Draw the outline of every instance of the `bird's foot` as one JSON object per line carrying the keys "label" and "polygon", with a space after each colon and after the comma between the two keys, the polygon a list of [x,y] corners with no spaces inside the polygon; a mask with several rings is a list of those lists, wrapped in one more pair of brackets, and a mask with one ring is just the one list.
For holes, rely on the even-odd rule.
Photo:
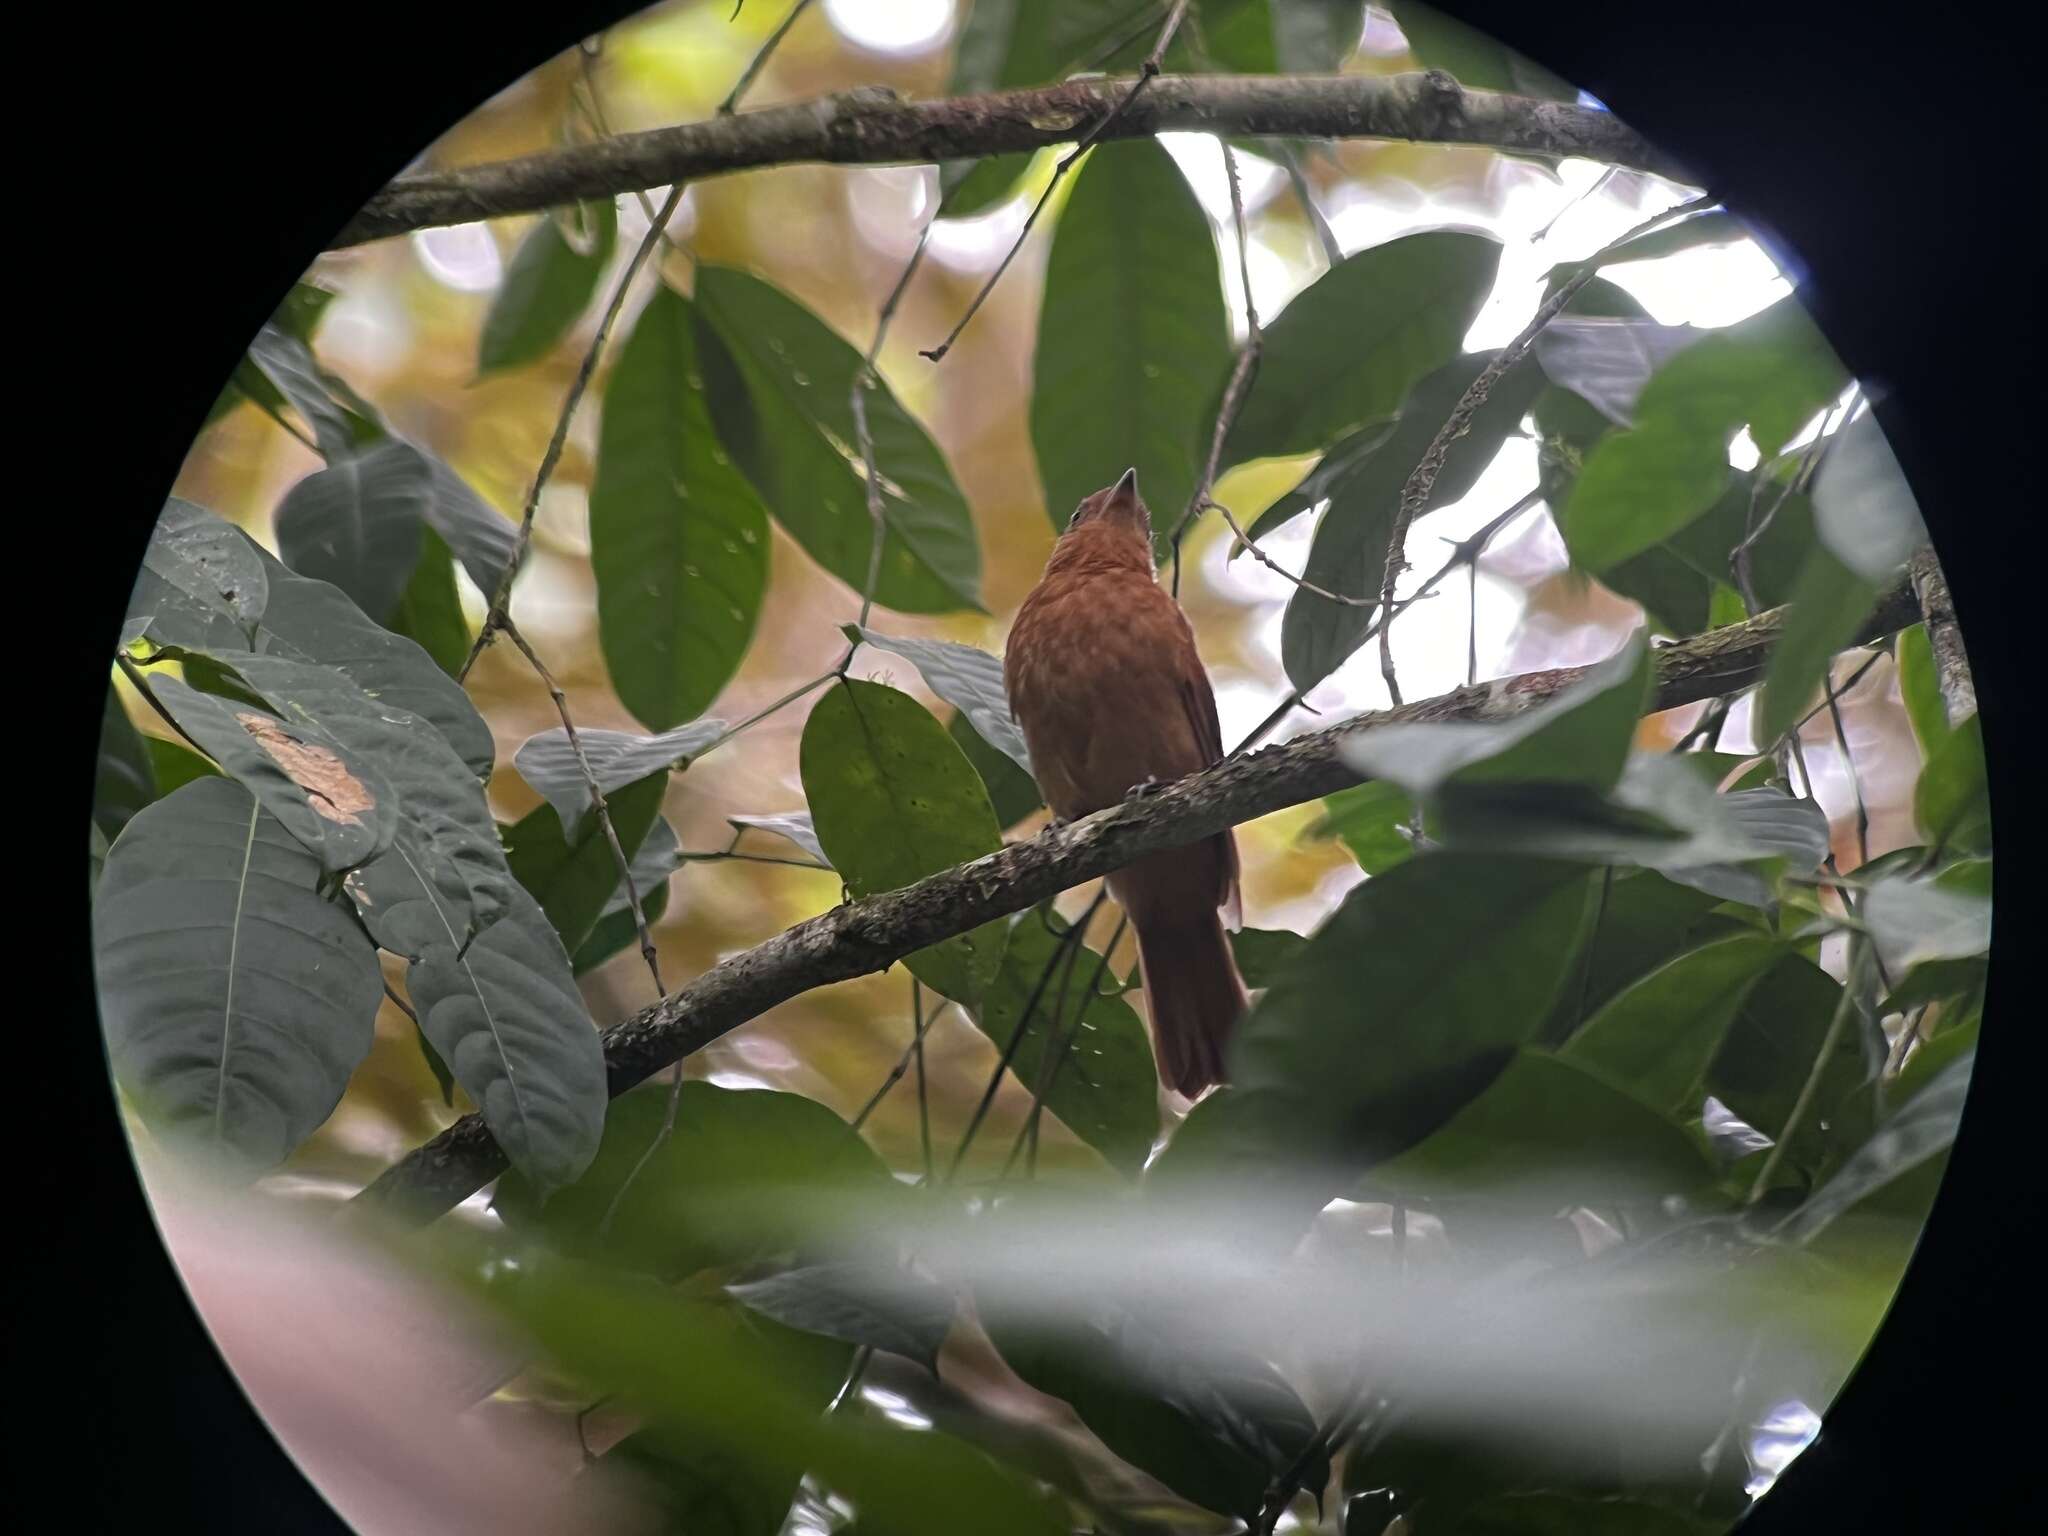
{"label": "bird's foot", "polygon": [[1129,787],[1124,794],[1127,799],[1154,797],[1163,793],[1169,787],[1167,783],[1149,774],[1145,779]]}

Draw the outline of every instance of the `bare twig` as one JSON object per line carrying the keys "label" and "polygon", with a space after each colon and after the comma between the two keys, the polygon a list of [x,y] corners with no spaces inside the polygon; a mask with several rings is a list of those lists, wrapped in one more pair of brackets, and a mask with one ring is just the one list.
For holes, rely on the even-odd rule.
{"label": "bare twig", "polygon": [[1089,123],[1101,124],[1100,140],[1151,137],[1162,131],[1198,131],[1243,138],[1383,139],[1465,144],[1592,159],[1688,180],[1686,171],[1605,110],[1462,88],[1440,71],[1390,76],[1295,76],[1159,75],[1131,105],[1104,123],[1130,88],[1129,79],[1101,78],[913,103],[880,86],[663,128],[500,162],[410,174],[393,181],[367,203],[332,242],[337,249],[426,228],[527,212],[763,166],[810,162],[853,164],[926,163],[1035,150],[1071,141]]}
{"label": "bare twig", "polygon": [[[1452,444],[1468,430],[1473,416],[1486,401],[1494,384],[1529,352],[1539,334],[1594,276],[1606,252],[1684,214],[1713,205],[1718,200],[1708,194],[1654,215],[1610,242],[1552,291],[1516,338],[1500,349],[1467,388],[1404,485],[1389,536],[1381,589],[1381,604],[1391,612],[1398,579],[1408,568],[1404,550],[1408,531],[1428,501]],[[1393,704],[1402,702],[1391,650],[1390,625],[1382,625],[1379,632],[1380,667]]]}
{"label": "bare twig", "polygon": [[735,112],[739,100],[764,68],[769,58],[810,4],[812,0],[798,0],[753,58],[739,79],[717,109],[720,116],[730,116]]}
{"label": "bare twig", "polygon": [[[1033,1102],[1007,1157],[998,1181],[1005,1178],[1028,1140],[1031,1155],[1027,1165],[1030,1172],[1035,1173],[1039,1125],[1047,1097],[1079,1037],[1088,1006],[1098,997],[1102,977],[1128,926],[1128,915],[1120,916],[1091,973],[1071,1023],[1067,1027],[1055,1053],[1050,1052],[1033,1091]],[[1053,1026],[1056,1031],[1064,1014],[1064,999],[1054,1013]]]}
{"label": "bare twig", "polygon": [[[925,251],[937,215],[935,207],[932,219],[927,220],[909,259],[881,308],[875,334],[860,367],[856,370],[850,392],[850,402],[865,473],[866,505],[872,524],[870,557],[862,596],[859,624],[864,628],[868,623],[878,582],[886,530],[883,494],[875,446],[869,425],[865,397],[876,381],[875,364],[892,320]],[[850,663],[854,650],[850,647],[840,666]]]}
{"label": "bare twig", "polygon": [[513,581],[529,546],[540,498],[560,459],[577,408],[595,372],[597,364],[631,286],[677,208],[685,188],[677,182],[617,281],[611,298],[569,390],[522,511],[518,533],[477,637],[456,678],[463,681],[498,629],[506,626]]}
{"label": "bare twig", "polygon": [[[1184,846],[1248,820],[1323,796],[1360,781],[1340,756],[1343,743],[1360,732],[1409,721],[1506,718],[1553,696],[1584,676],[1586,667],[1569,667],[1525,674],[1362,716],[1220,764],[1154,793],[1139,796],[897,890],[850,901],[718,963],[665,999],[604,1032],[610,1093],[619,1095],[764,1011],[813,988],[877,971],[911,954],[1166,849]],[[1788,614],[1782,609],[1658,648],[1651,656],[1658,680],[1648,709],[1657,711],[1739,691],[1761,678]],[[416,1217],[436,1215],[465,1199],[505,1167],[505,1158],[480,1116],[470,1116],[403,1159],[358,1198],[394,1206]],[[1892,633],[1919,617],[1909,583],[1902,581],[1881,596],[1852,642]]]}
{"label": "bare twig", "polygon": [[1009,250],[943,341],[935,348],[921,350],[920,355],[935,363],[942,360],[1005,274],[1067,171],[1118,120],[1159,73],[1160,62],[1187,10],[1188,0],[1177,0],[1153,49],[1141,66],[1140,72],[1124,94],[1060,161]]}
{"label": "bare twig", "polygon": [[885,1078],[850,1122],[853,1129],[859,1130],[909,1068],[914,1057],[920,1054],[925,1033],[941,1009],[934,1008],[930,1017],[924,1016],[921,1003],[921,986],[913,976],[913,1031],[911,1040]]}
{"label": "bare twig", "polygon": [[1334,592],[1286,569],[1261,549],[1223,504],[1212,499],[1206,502],[1221,514],[1242,547],[1260,563],[1294,585],[1330,602],[1360,608],[1376,608],[1380,602],[1377,596],[1356,596]]}

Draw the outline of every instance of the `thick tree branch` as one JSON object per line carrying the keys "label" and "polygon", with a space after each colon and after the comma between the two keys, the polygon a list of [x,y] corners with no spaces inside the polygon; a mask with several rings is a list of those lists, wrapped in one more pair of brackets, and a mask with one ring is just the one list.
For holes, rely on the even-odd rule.
{"label": "thick tree branch", "polygon": [[1974,685],[1946,577],[1931,547],[1923,547],[1910,561],[1908,569],[1928,633],[1946,718],[1953,728],[1977,711]]}
{"label": "thick tree branch", "polygon": [[1433,71],[1395,76],[1158,76],[1120,112],[1133,82],[1118,76],[933,101],[908,102],[886,87],[866,87],[802,103],[732,114],[501,162],[399,177],[371,199],[332,242],[337,249],[429,227],[521,213],[762,166],[804,162],[871,164],[939,161],[1037,149],[1070,141],[1115,110],[1104,139],[1143,138],[1164,130],[1204,131],[1245,137],[1370,138],[1488,146],[1512,151],[1576,156],[1690,181],[1682,168],[1609,113],[1577,105],[1464,89],[1446,75]]}
{"label": "thick tree branch", "polygon": [[[820,986],[880,971],[905,956],[1165,849],[1186,845],[1237,824],[1325,795],[1360,781],[1339,757],[1340,743],[1359,732],[1398,722],[1504,717],[1554,695],[1587,670],[1572,666],[1502,679],[1352,719],[1218,766],[903,888],[843,904],[714,966],[659,1003],[604,1033],[610,1092],[615,1097],[770,1008]],[[360,1198],[427,1220],[453,1207],[504,1170],[507,1160],[478,1115],[472,1114],[408,1156],[373,1183]],[[1759,680],[1789,610],[1781,609],[1656,650],[1658,711],[1737,691]],[[1903,579],[1885,593],[1856,637],[1858,643],[1894,632],[1920,616],[1911,583]]]}

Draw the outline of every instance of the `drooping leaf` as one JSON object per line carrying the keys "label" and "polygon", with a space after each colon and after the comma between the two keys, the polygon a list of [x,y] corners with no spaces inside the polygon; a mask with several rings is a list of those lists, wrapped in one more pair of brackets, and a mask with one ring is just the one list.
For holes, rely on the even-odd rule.
{"label": "drooping leaf", "polygon": [[1161,535],[1188,504],[1207,445],[1197,442],[1213,379],[1230,366],[1231,348],[1216,247],[1205,214],[1171,155],[1153,139],[1098,145],[1074,174],[1077,181],[1057,224],[1045,278],[1030,403],[1030,429],[1049,517],[1063,529],[1080,501],[1132,466]]}
{"label": "drooping leaf", "polygon": [[1489,237],[1452,230],[1433,230],[1398,238],[1353,254],[1318,278],[1265,327],[1261,368],[1226,442],[1226,463],[1316,450],[1359,425],[1393,417],[1416,381],[1453,358],[1494,283],[1502,248]]}
{"label": "drooping leaf", "polygon": [[1875,878],[1864,892],[1858,911],[1891,975],[1899,976],[1926,961],[1964,958],[1984,953],[1990,945],[1992,920],[1988,861],[1955,867],[1934,878],[1916,878],[1898,873]]}
{"label": "drooping leaf", "polygon": [[1688,346],[1714,333],[1695,326],[1665,326],[1649,320],[1559,315],[1538,334],[1533,350],[1545,376],[1591,405],[1617,427],[1631,426],[1637,401],[1653,373]]}
{"label": "drooping leaf", "polygon": [[[337,295],[331,291],[303,281],[295,282],[269,323],[309,347],[324,311]],[[264,375],[245,359],[238,364],[230,382],[210,409],[203,425],[210,426],[245,399],[257,404],[266,412],[275,416],[286,404],[283,397]]]}
{"label": "drooping leaf", "polygon": [[975,729],[969,716],[957,708],[947,726],[949,733],[981,777],[990,797],[999,824],[1006,830],[1044,806],[1043,798],[1033,777],[1005,753],[988,743]]}
{"label": "drooping leaf", "polygon": [[1930,642],[1924,623],[1914,623],[1895,636],[1894,657],[1901,695],[1916,739],[1924,758],[1930,758],[1953,732],[1946,713]]}
{"label": "drooping leaf", "polygon": [[383,986],[375,952],[342,906],[316,893],[321,866],[240,784],[205,776],[135,814],[108,853],[93,907],[100,1000],[114,1070],[148,1119],[198,1137],[260,1170],[279,1163],[332,1113],[356,1064],[369,1049]]}
{"label": "drooping leaf", "polygon": [[972,646],[950,641],[891,636],[853,624],[844,627],[848,637],[900,656],[916,666],[930,690],[966,715],[978,735],[1029,775],[1031,767],[1023,736],[1010,708],[1004,680],[1002,659]]}
{"label": "drooping leaf", "polygon": [[1727,938],[1684,954],[1629,986],[1586,1022],[1559,1051],[1559,1059],[1581,1066],[1624,1088],[1665,1115],[1679,1117],[1697,1113],[1706,1071],[1751,986],[1786,953],[1782,945],[1762,934]]}
{"label": "drooping leaf", "polygon": [[277,505],[276,534],[283,561],[298,574],[336,586],[373,618],[389,617],[405,590],[421,552],[420,534],[432,488],[428,462],[408,444],[390,439],[349,455],[332,457],[327,465],[294,485]]}
{"label": "drooping leaf", "polygon": [[146,743],[128,715],[118,692],[110,686],[107,692],[98,747],[93,816],[94,823],[111,842],[129,819],[159,795],[153,763]]}
{"label": "drooping leaf", "polygon": [[954,1296],[941,1287],[906,1270],[885,1270],[868,1263],[837,1261],[780,1271],[756,1280],[726,1286],[726,1291],[754,1311],[800,1331],[902,1355],[937,1371],[937,1356],[955,1315]]}
{"label": "drooping leaf", "polygon": [[[680,845],[673,828],[664,818],[658,817],[630,861],[634,889],[641,899],[639,918],[651,927],[665,914],[669,895],[670,877],[680,865]],[[637,941],[639,924],[628,903],[625,884],[622,880],[585,940],[572,956],[572,970],[579,976],[597,967]]]}
{"label": "drooping leaf", "polygon": [[[700,267],[695,295],[699,365],[720,443],[750,480],[773,516],[817,562],[858,592],[866,587],[874,538],[850,393],[863,356],[803,306],[761,280],[729,267]],[[901,613],[928,613],[980,608],[980,548],[971,512],[936,444],[880,382],[866,393],[866,411],[882,483],[884,536],[874,600]]]}
{"label": "drooping leaf", "polygon": [[[1782,1139],[1794,1103],[1815,1063],[1843,994],[1840,984],[1807,957],[1794,953],[1783,956],[1764,974],[1745,998],[1707,1074],[1706,1090],[1748,1124],[1773,1139]],[[1840,1104],[1867,1081],[1862,1045],[1845,1029],[1822,1069],[1818,1088],[1787,1152],[1791,1162],[1806,1170],[1817,1168],[1833,1142],[1824,1127]]]}
{"label": "drooping leaf", "polygon": [[616,205],[609,199],[600,199],[575,209],[579,229],[573,241],[557,214],[544,214],[519,244],[485,318],[479,346],[479,374],[518,366],[547,354],[581,315],[612,255],[616,237]]}
{"label": "drooping leaf", "polygon": [[1928,757],[1915,787],[1914,817],[1929,845],[1964,853],[1984,853],[1990,849],[1990,817],[1986,768],[1979,718],[1974,714],[1963,721]]}
{"label": "drooping leaf", "polygon": [[1747,241],[1750,237],[1740,220],[1726,209],[1714,208],[1687,217],[1627,241],[1607,252],[1602,259],[1602,266],[1660,259],[1702,246],[1726,245]]}
{"label": "drooping leaf", "polygon": [[621,700],[647,725],[661,731],[695,717],[711,704],[738,667],[754,634],[767,581],[769,560],[768,519],[757,494],[720,447],[708,408],[691,301],[660,285],[627,338],[608,385],[590,508],[591,561],[597,587],[599,634],[607,669]]}
{"label": "drooping leaf", "polygon": [[486,500],[442,458],[413,446],[429,464],[430,492],[423,511],[430,529],[448,546],[480,593],[487,599],[493,598],[518,541],[515,525]]}
{"label": "drooping leaf", "polygon": [[[1143,1022],[1124,998],[1085,991],[1099,970],[1100,955],[1083,946],[1041,985],[1058,953],[1058,942],[1035,913],[1027,911],[1009,924],[999,967],[971,1016],[999,1050],[1008,1051],[1035,993],[1038,1000],[1011,1060],[1010,1071],[1028,1092],[1048,1081],[1043,1103],[1059,1120],[1121,1172],[1132,1176],[1141,1168],[1158,1134],[1157,1072]],[[1048,1080],[1049,1056],[1059,1063]],[[1001,936],[1003,923],[989,925]]]}
{"label": "drooping leaf", "polygon": [[[421,1028],[478,1109],[515,1168],[544,1191],[570,1183],[584,1173],[596,1151],[606,1116],[606,1071],[600,1039],[580,996],[562,943],[537,903],[517,884],[507,881],[503,914],[466,947],[438,903],[413,895],[380,902],[364,912],[381,945],[411,957],[405,984]],[[393,862],[389,857],[370,868],[372,876]]]}
{"label": "drooping leaf", "polygon": [[1324,798],[1325,816],[1308,830],[1310,836],[1339,838],[1368,875],[1377,875],[1414,855],[1413,839],[1401,829],[1411,823],[1416,813],[1413,798],[1398,785],[1382,780],[1372,780]]}
{"label": "drooping leaf", "polygon": [[[1000,833],[982,781],[940,724],[908,694],[877,684],[845,679],[825,692],[806,721],[800,753],[803,784],[820,845],[855,896],[898,888],[953,865],[994,851],[1001,845]],[[996,921],[911,955],[904,962],[915,975],[946,996],[970,1006],[978,1002],[1001,962],[1004,929]]]}
{"label": "drooping leaf", "polygon": [[578,729],[577,742],[583,750],[581,763],[565,729],[558,727],[534,735],[517,749],[513,762],[520,775],[552,805],[567,836],[580,840],[595,806],[582,765],[585,761],[604,795],[685,761],[724,733],[725,723],[718,720],[696,720],[658,734],[645,736],[602,729]]}
{"label": "drooping leaf", "polygon": [[266,324],[252,341],[236,379],[259,378],[269,389],[251,388],[252,397],[274,396],[290,404],[313,430],[319,453],[329,460],[346,457],[386,436],[386,430],[366,404],[349,393],[345,399],[340,385],[320,367],[306,341],[273,323]]}
{"label": "drooping leaf", "polygon": [[1874,607],[1880,588],[1841,563],[1827,547],[1816,543],[1809,552],[1791,599],[1791,610],[1771,656],[1756,707],[1754,728],[1758,742],[1772,745],[1791,729],[1814,701],[1838,653],[1851,642],[1858,627]]}
{"label": "drooping leaf", "polygon": [[1558,101],[1576,101],[1577,89],[1482,31],[1417,0],[1388,0],[1388,6],[1416,58],[1427,68],[1443,70],[1467,88],[1503,92]]}
{"label": "drooping leaf", "polygon": [[268,576],[256,546],[233,525],[192,502],[170,497],[154,530],[128,606],[127,635],[146,638],[159,645],[188,642],[195,633],[220,634],[243,641],[267,610]]}
{"label": "drooping leaf", "polygon": [[812,817],[807,810],[786,813],[733,815],[726,819],[735,828],[755,828],[786,839],[824,865],[828,863],[823,849],[818,840]]}
{"label": "drooping leaf", "polygon": [[397,792],[376,764],[314,719],[292,718],[200,692],[178,679],[161,675],[151,684],[154,693],[188,737],[199,743],[224,771],[257,797],[269,814],[331,874],[346,871],[379,855],[391,846],[404,812]]}
{"label": "drooping leaf", "polygon": [[1974,1063],[1974,1049],[1951,1061],[1877,1128],[1870,1138],[1809,1197],[1778,1229],[1779,1238],[1798,1243],[1810,1242],[1839,1217],[1949,1149],[1959,1124]]}
{"label": "drooping leaf", "polygon": [[419,559],[386,627],[420,645],[442,671],[454,678],[465,662],[471,639],[455,581],[454,566],[448,547],[431,527],[421,529]]}
{"label": "drooping leaf", "polygon": [[[1355,435],[1359,446],[1324,480],[1322,464],[1281,505],[1290,505],[1308,492],[1312,499],[1329,498],[1303,570],[1305,581],[1346,596],[1378,598],[1389,538],[1404,486],[1468,388],[1496,355],[1489,352],[1457,357],[1419,381],[1404,397],[1392,433],[1373,438],[1374,427]],[[1519,426],[1543,381],[1539,372],[1524,361],[1495,381],[1466,431],[1451,446],[1422,510],[1425,515],[1466,495],[1495,458],[1505,438]],[[1292,683],[1305,689],[1327,676],[1358,648],[1376,609],[1331,601],[1299,586],[1290,599],[1282,627],[1282,657]]]}
{"label": "drooping leaf", "polygon": [[[602,828],[592,816],[578,841],[566,840],[556,807],[544,803],[504,832],[506,859],[514,877],[535,898],[568,952],[575,955],[620,888],[621,879],[615,854]],[[659,770],[645,778],[607,795],[608,815],[630,867],[659,812],[668,777],[666,770]]]}

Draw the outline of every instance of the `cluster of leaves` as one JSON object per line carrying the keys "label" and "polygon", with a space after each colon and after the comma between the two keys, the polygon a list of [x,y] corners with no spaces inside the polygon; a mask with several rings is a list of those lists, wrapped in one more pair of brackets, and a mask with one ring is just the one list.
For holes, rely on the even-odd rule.
{"label": "cluster of leaves", "polygon": [[[658,282],[609,368],[590,513],[600,639],[611,682],[646,733],[545,731],[512,759],[546,803],[512,826],[490,816],[491,734],[453,677],[469,645],[455,574],[494,595],[517,543],[508,521],[317,362],[311,346],[328,294],[302,283],[254,343],[216,414],[246,401],[307,435],[325,461],[275,508],[278,557],[206,509],[173,500],[153,537],[121,637],[123,665],[189,745],[142,737],[109,694],[94,825],[95,922],[104,1015],[117,1075],[143,1115],[264,1169],[280,1163],[331,1114],[368,1047],[391,956],[445,1092],[469,1097],[513,1162],[496,1198],[522,1262],[471,1254],[466,1270],[592,1390],[623,1392],[647,1418],[612,1455],[648,1478],[684,1528],[776,1532],[809,1478],[851,1501],[874,1528],[1047,1531],[1144,1523],[981,1453],[970,1424],[915,1437],[830,1408],[867,1351],[932,1366],[962,1316],[960,1285],[836,1259],[820,1235],[837,1201],[912,1217],[951,1180],[908,1191],[836,1114],[799,1096],[686,1084],[668,1137],[659,1089],[608,1099],[599,1041],[575,982],[661,914],[682,851],[660,809],[672,775],[727,733],[706,714],[747,655],[767,587],[770,521],[825,570],[898,614],[980,611],[980,552],[970,511],[938,447],[843,337],[789,295],[750,273],[700,263],[689,295]],[[1745,1284],[1801,1290],[1811,1313],[1758,1312],[1764,1334],[1827,1312],[1871,1263],[1842,1233],[1924,1211],[1953,1135],[1982,1009],[1989,930],[1989,824],[1978,726],[1945,717],[1925,633],[1912,628],[1893,647],[1924,764],[1915,803],[1924,841],[1835,879],[1824,817],[1763,759],[1631,753],[1653,670],[1643,636],[1551,702],[1507,720],[1381,729],[1350,749],[1365,784],[1330,798],[1317,835],[1341,839],[1369,876],[1315,934],[1241,932],[1237,958],[1259,997],[1233,1048],[1232,1086],[1204,1101],[1161,1153],[1155,1064],[1124,978],[1049,909],[994,922],[908,957],[906,969],[985,1031],[1018,1083],[1101,1157],[1105,1198],[1125,1202],[1250,1179],[1262,1192],[1254,1246],[1285,1253],[1338,1195],[1428,1213],[1475,1246],[1506,1230],[1574,1285],[1702,1228],[1739,1251]],[[1793,610],[1756,714],[1770,743],[1793,727],[1920,533],[1909,495],[1867,413],[1809,452],[1784,450],[1849,382],[1791,299],[1719,332],[1659,326],[1596,279],[1493,390],[1449,455],[1424,514],[1466,493],[1512,433],[1540,438],[1544,491],[1576,566],[1642,603],[1659,633],[1685,636],[1784,600]],[[1547,1461],[1505,1428],[1451,1437],[1405,1413],[1398,1373],[1375,1385],[1392,1407],[1333,1441],[1271,1361],[1178,1330],[1154,1293],[1099,1296],[1059,1324],[975,1294],[972,1320],[1025,1382],[1068,1402],[1109,1451],[1197,1508],[1250,1521],[1289,1480],[1320,1491],[1338,1455],[1357,1530],[1693,1529],[1702,1494],[1620,1461]],[[1162,147],[1142,140],[1093,149],[1054,228],[1034,371],[1030,431],[1053,518],[1128,463],[1163,509],[1191,495],[1232,364],[1218,248],[1199,203]],[[1258,379],[1227,434],[1225,461],[1319,456],[1250,534],[1315,516],[1307,579],[1336,592],[1376,594],[1403,481],[1490,355],[1461,346],[1499,271],[1496,241],[1432,229],[1345,256],[1269,321]],[[994,656],[970,646],[894,636],[863,621],[848,637],[905,659],[954,713],[943,723],[905,691],[840,676],[812,704],[801,743],[804,807],[735,820],[787,840],[862,896],[985,854],[1040,803]],[[479,369],[525,367],[569,341],[616,252],[615,210],[597,204],[535,224],[482,328]],[[979,0],[959,44],[957,89],[1033,83],[1143,54],[1157,33],[1150,8]],[[1211,1],[1167,67],[1329,69],[1358,38],[1359,3]],[[1570,88],[1424,6],[1394,8],[1418,56],[1475,86],[1566,98]],[[1374,613],[1301,590],[1282,628],[1288,679],[1305,691],[1358,649]],[[941,168],[948,215],[1014,191],[1022,156]],[[1733,235],[1725,215],[1701,216],[1605,255],[1626,262]],[[1626,1239],[1597,1265],[1564,1230],[1567,1215],[1593,1213]],[[1744,1389],[1827,1396],[1788,1367]],[[1817,964],[1832,933],[1851,944],[1846,985]],[[592,795],[594,783],[642,904],[636,915]],[[867,507],[866,442],[881,473],[881,542]],[[1746,429],[1761,457],[1738,472],[1727,448]]]}

